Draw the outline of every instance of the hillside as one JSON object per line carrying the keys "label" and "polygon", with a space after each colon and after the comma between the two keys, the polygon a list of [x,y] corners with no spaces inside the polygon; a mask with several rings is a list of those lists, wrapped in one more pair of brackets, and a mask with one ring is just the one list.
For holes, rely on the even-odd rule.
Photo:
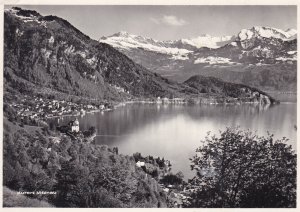
{"label": "hillside", "polygon": [[[14,7],[15,8],[5,10],[4,22],[4,78],[6,94],[19,92],[25,94],[39,94],[43,96],[53,95],[68,98],[72,96],[83,98],[89,98],[98,101],[108,100],[109,101],[119,101],[138,98],[175,97],[190,98],[194,98],[199,91],[185,83],[177,83],[160,76],[135,63],[126,56],[107,44],[98,42],[89,38],[65,20],[55,16],[42,16],[38,12]],[[224,96],[224,92],[219,94]],[[212,94],[208,91],[207,95]]]}
{"label": "hillside", "polygon": [[[196,75],[183,82],[187,85],[199,91],[198,95],[202,95],[206,93],[210,93],[212,97],[212,95],[216,95],[218,103],[228,103],[242,101],[247,101],[251,98],[253,102],[259,102],[265,104],[269,104],[276,101],[275,99],[269,98],[267,94],[258,90],[259,89],[252,88],[241,84],[237,84],[223,81],[214,77],[205,77],[200,75]],[[224,98],[226,97],[230,97],[233,99]]]}
{"label": "hillside", "polygon": [[22,92],[43,92],[45,88],[63,93],[100,99],[120,99],[132,96],[138,97],[161,96],[172,94],[176,94],[181,86],[175,83],[171,83],[138,65],[124,55],[108,45],[99,43],[91,39],[72,26],[69,22],[58,17],[52,16],[42,16],[35,11],[23,10],[19,8],[5,10],[4,38],[5,58],[4,70],[5,84],[8,87],[15,88]]}
{"label": "hillside", "polygon": [[[136,166],[136,162],[133,156],[129,156],[123,155],[105,145],[92,144],[87,142],[79,136],[71,137],[54,130],[54,131],[34,125],[25,125],[21,126],[14,120],[10,121],[4,117],[4,132],[3,155],[5,159],[3,162],[3,184],[9,188],[4,190],[4,207],[102,207],[166,207],[167,202],[166,197],[158,183],[150,174],[148,175],[143,169]],[[40,192],[38,191],[55,192],[57,194],[45,195],[38,194],[20,195],[14,196],[15,192],[11,191],[10,189],[17,191]],[[5,112],[5,117],[9,116]]]}

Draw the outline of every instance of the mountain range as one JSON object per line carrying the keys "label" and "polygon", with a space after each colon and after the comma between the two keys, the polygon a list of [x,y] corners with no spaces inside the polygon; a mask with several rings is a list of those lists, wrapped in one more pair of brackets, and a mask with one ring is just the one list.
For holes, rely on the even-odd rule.
{"label": "mountain range", "polygon": [[120,32],[109,36],[100,38],[100,42],[106,43],[116,48],[137,63],[142,65],[150,70],[170,79],[181,82],[196,74],[200,74],[206,76],[213,76],[230,82],[246,84],[250,86],[254,86],[266,91],[296,91],[297,36],[297,31],[294,29],[282,30],[270,27],[255,26],[249,29],[243,29],[235,35],[216,37],[208,35],[202,35],[195,38],[175,40],[173,41],[160,41],[124,32]]}
{"label": "mountain range", "polygon": [[[150,68],[145,68],[143,63],[137,64],[134,57],[127,56],[115,46],[94,40],[80,31],[64,19],[54,16],[43,16],[34,10],[26,10],[16,7],[5,10],[4,19],[4,84],[5,93],[22,93],[47,95],[51,94],[56,95],[87,97],[98,100],[114,100],[119,101],[123,99],[169,97],[197,98],[200,96],[206,98],[216,97],[229,98],[266,98],[266,94],[254,88],[239,84],[234,84],[209,77],[194,77],[184,83],[175,82],[157,74]],[[143,46],[137,48],[129,47],[125,49],[129,52],[133,49],[138,49],[137,57],[141,57],[142,53],[155,55],[158,60],[160,54],[164,59],[167,55],[178,56],[178,52],[185,52],[187,56],[201,54],[202,48],[197,48],[189,44],[184,44],[180,47],[179,43],[163,42],[158,45],[157,41],[139,36],[133,37],[126,33],[122,32],[113,36],[128,40],[134,40]],[[200,86],[195,86],[200,81],[205,82]],[[166,52],[157,52],[156,49],[162,49]],[[226,38],[215,43],[225,42]],[[180,58],[172,61],[185,61]],[[156,65],[150,58],[149,63]],[[190,48],[185,50],[184,45]],[[121,41],[122,46],[126,44]]]}

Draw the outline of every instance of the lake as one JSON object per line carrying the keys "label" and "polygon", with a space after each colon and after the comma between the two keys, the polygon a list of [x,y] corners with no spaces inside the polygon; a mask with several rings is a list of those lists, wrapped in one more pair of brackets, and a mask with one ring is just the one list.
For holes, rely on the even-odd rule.
{"label": "lake", "polygon": [[[212,133],[218,133],[219,131],[231,126],[240,126],[241,129],[249,129],[256,132],[259,135],[267,135],[267,131],[274,134],[275,138],[279,138],[286,137],[290,139],[289,143],[296,149],[296,131],[294,127],[297,123],[296,104],[292,103],[281,103],[283,104],[267,107],[248,105],[197,105],[193,106],[181,105],[143,104],[129,104],[118,108],[113,111],[105,112],[89,113],[79,118],[81,130],[86,130],[91,126],[95,126],[97,130],[96,142],[99,144],[105,144],[111,147],[118,147],[119,153],[131,155],[136,152],[140,152],[145,156],[149,155],[163,157],[171,161],[173,174],[181,170],[184,173],[185,179],[190,178],[195,174],[190,170],[190,163],[189,158],[195,154],[195,150],[200,144],[200,140],[206,136],[208,131]],[[60,125],[66,123],[75,117],[62,117],[56,120]]]}

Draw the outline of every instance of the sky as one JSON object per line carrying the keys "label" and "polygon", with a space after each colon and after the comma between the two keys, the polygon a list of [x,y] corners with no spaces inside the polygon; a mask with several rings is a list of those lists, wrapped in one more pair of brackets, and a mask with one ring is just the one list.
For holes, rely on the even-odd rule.
{"label": "sky", "polygon": [[18,5],[18,7],[35,10],[43,15],[55,15],[63,18],[67,20],[78,29],[92,38],[97,40],[103,36],[108,36],[120,31],[125,31],[131,34],[139,35],[153,38],[159,40],[172,40],[184,38],[192,38],[204,34],[208,34],[213,36],[236,35],[241,29],[250,28],[254,26],[266,26],[273,27],[285,30],[289,28],[297,28],[297,6],[280,6],[276,5],[260,6],[223,6],[205,6],[201,5],[193,6],[182,5],[174,6],[170,5],[166,6],[152,5],[154,6],[140,5],[137,6],[133,5],[95,5],[91,6],[51,5]]}

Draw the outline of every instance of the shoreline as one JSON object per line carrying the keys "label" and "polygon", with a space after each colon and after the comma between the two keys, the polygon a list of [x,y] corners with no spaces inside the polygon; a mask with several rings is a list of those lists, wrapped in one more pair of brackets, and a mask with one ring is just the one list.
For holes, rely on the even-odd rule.
{"label": "shoreline", "polygon": [[160,105],[185,105],[183,106],[192,105],[200,105],[198,106],[205,105],[252,105],[256,106],[260,105],[265,106],[277,105],[281,103],[286,104],[298,104],[295,102],[282,102],[266,104],[262,104],[259,102],[253,102],[249,101],[245,102],[238,101],[240,102],[202,102],[194,103],[192,104],[186,101],[176,102],[171,101],[165,102],[160,102],[148,100],[129,100],[131,101],[126,101],[120,102],[113,104],[113,108],[108,108],[103,110],[99,109],[92,110],[90,111],[86,111],[85,113],[73,114],[69,114],[57,115],[50,117],[45,118],[47,119],[58,118],[72,116],[76,117],[80,116],[84,116],[85,114],[89,114],[101,112],[106,112],[113,111],[118,108],[121,107],[131,104],[150,104],[155,105],[153,104]]}

